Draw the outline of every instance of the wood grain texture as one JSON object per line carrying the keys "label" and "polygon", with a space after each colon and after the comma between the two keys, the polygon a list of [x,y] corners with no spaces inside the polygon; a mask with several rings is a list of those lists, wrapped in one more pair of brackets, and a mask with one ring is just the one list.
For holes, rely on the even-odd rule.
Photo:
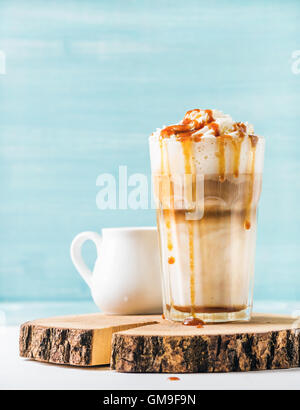
{"label": "wood grain texture", "polygon": [[248,371],[252,370],[283,369],[294,367],[299,367],[300,333],[300,323],[294,318],[287,316],[264,315],[255,314],[250,322],[206,325],[202,328],[188,327],[165,321],[161,323],[114,334],[112,344],[111,368],[121,372],[155,372],[178,373],[213,372]]}
{"label": "wood grain texture", "polygon": [[91,366],[109,364],[111,353],[111,340],[113,332],[129,329],[138,326],[156,323],[158,316],[108,316],[100,314],[84,315],[70,316],[42,319],[24,323],[20,329],[19,348],[20,356],[40,361],[59,364],[66,364],[80,366]]}

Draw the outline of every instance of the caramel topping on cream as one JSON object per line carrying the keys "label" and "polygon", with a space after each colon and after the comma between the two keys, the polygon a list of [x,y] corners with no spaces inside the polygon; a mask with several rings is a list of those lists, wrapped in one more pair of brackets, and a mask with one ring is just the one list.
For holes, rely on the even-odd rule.
{"label": "caramel topping on cream", "polygon": [[194,109],[187,112],[181,122],[157,130],[153,135],[159,135],[161,139],[175,137],[178,141],[183,141],[187,139],[198,140],[204,136],[213,136],[217,137],[226,135],[232,137],[243,137],[252,135],[254,132],[252,127],[248,123],[236,122],[229,116],[217,110],[201,109]]}

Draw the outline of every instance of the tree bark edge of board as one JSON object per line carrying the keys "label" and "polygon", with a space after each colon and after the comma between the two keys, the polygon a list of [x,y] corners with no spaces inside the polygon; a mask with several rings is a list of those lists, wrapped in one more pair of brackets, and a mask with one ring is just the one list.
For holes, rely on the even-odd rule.
{"label": "tree bark edge of board", "polygon": [[93,330],[69,329],[50,328],[25,323],[20,327],[19,348],[20,356],[25,358],[34,359],[40,361],[61,364],[67,364],[81,366],[89,366],[91,363]]}
{"label": "tree bark edge of board", "polygon": [[274,369],[285,369],[300,366],[299,360],[300,352],[300,336],[298,328],[264,333],[248,334],[217,335],[177,336],[138,336],[122,334],[115,334],[113,337],[111,363],[111,368],[120,372],[153,372],[168,373],[229,372]]}

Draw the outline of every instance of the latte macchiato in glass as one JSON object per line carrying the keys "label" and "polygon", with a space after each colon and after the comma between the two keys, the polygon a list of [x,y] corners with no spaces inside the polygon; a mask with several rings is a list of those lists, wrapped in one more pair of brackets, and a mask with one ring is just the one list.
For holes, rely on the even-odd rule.
{"label": "latte macchiato in glass", "polygon": [[223,322],[237,320],[249,320],[251,316],[257,217],[257,208],[261,190],[264,148],[264,138],[256,135],[252,127],[248,123],[234,122],[231,117],[216,110],[204,110],[196,109],[187,112],[182,121],[178,124],[159,129],[150,136],[150,152],[155,201],[157,205],[157,222],[160,239],[161,262],[163,281],[164,314],[167,319],[179,321],[199,319],[209,322]]}

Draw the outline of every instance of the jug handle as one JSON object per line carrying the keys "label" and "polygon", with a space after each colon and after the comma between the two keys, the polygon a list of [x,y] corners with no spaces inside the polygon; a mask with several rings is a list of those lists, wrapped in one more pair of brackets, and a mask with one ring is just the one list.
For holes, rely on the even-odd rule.
{"label": "jug handle", "polygon": [[92,283],[92,272],[87,266],[82,257],[82,247],[84,243],[88,240],[93,241],[96,246],[97,252],[97,257],[98,257],[101,245],[102,239],[100,235],[96,232],[86,231],[88,232],[83,232],[77,235],[73,240],[70,249],[70,255],[73,263],[75,267],[79,273],[91,289]]}

